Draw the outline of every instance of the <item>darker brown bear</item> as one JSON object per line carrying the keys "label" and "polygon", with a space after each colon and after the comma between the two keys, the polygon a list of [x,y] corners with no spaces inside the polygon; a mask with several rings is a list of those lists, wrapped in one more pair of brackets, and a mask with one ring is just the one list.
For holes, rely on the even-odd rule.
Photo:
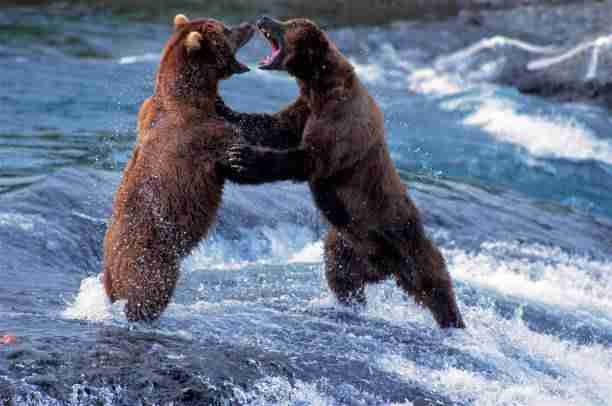
{"label": "darker brown bear", "polygon": [[223,164],[228,143],[234,142],[239,132],[215,112],[219,81],[249,70],[235,59],[234,53],[250,39],[255,29],[247,24],[231,29],[216,20],[205,19],[189,22],[185,16],[180,15],[175,18],[175,30],[165,47],[156,79],[154,95],[144,102],[139,113],[138,138],[133,154],[124,171],[122,181],[115,195],[112,216],[104,243],[104,287],[111,301],[127,298],[126,315],[129,320],[153,320],[159,317],[171,298],[178,278],[180,262],[206,234],[216,215],[221,199],[225,179],[233,175]]}
{"label": "darker brown bear", "polygon": [[419,303],[429,308],[440,326],[463,328],[464,323],[457,305],[451,279],[440,251],[426,236],[419,212],[409,197],[391,159],[385,140],[383,114],[356,75],[352,66],[322,31],[313,22],[303,19],[291,20],[283,23],[264,17],[257,24],[272,46],[273,54],[262,62],[261,69],[286,70],[297,79],[301,94],[296,103],[306,103],[308,115],[298,114],[299,120],[305,120],[301,142],[298,147],[281,150],[238,144],[230,150],[230,161],[234,169],[249,175],[253,183],[281,180],[308,181],[315,202],[331,225],[325,241],[326,276],[330,287],[340,301],[344,304],[365,302],[364,288],[366,284],[378,282],[393,275],[399,286]]}

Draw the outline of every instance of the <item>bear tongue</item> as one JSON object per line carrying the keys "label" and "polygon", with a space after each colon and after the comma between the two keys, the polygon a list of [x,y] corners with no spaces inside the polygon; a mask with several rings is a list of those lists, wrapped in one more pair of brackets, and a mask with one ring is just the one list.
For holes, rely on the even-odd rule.
{"label": "bear tongue", "polygon": [[267,65],[273,62],[280,52],[280,48],[276,48],[276,46],[273,50],[273,51],[272,55],[267,56],[262,60],[260,64],[263,65]]}

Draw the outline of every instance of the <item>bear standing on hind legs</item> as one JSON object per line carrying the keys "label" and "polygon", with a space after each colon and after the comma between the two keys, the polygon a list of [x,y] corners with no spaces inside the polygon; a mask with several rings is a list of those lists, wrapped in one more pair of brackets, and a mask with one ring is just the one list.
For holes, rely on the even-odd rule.
{"label": "bear standing on hind legs", "polygon": [[431,311],[438,324],[444,328],[465,328],[457,303],[451,279],[440,251],[426,236],[419,212],[409,197],[390,157],[384,135],[383,114],[357,77],[352,66],[321,30],[309,20],[299,19],[281,22],[265,17],[258,22],[259,29],[273,47],[273,54],[262,62],[260,69],[284,70],[296,78],[300,89],[300,100],[306,100],[309,111],[299,145],[282,150],[238,143],[229,150],[229,161],[235,171],[242,173],[254,183],[282,180],[307,181],[317,205],[331,225],[325,241],[326,276],[330,287],[340,302],[346,304],[365,302],[365,284],[378,282],[392,275],[402,289]]}
{"label": "bear standing on hind legs", "polygon": [[[190,20],[179,14],[175,19],[175,31],[166,44],[157,74],[154,95],[144,102],[139,113],[138,138],[131,158],[123,172],[123,177],[114,199],[112,216],[104,242],[104,268],[103,281],[106,293],[112,302],[121,299],[127,299],[125,310],[128,321],[152,321],[159,317],[171,299],[179,274],[180,262],[205,236],[216,216],[221,200],[225,179],[233,180],[236,176],[224,163],[228,146],[242,136],[240,130],[221,117],[215,110],[219,81],[244,72],[249,70],[235,59],[235,52],[251,38],[255,28],[247,23],[231,29],[212,19]],[[267,135],[273,146],[287,146],[283,140],[293,132],[293,123],[286,128],[282,113],[279,117],[267,117]],[[260,133],[260,143],[267,145]]]}

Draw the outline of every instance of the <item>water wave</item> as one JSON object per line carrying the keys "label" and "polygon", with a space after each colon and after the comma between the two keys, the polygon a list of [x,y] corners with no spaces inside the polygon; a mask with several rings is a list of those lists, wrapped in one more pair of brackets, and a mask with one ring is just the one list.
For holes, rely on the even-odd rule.
{"label": "water wave", "polygon": [[525,149],[532,157],[578,160],[596,160],[612,166],[612,145],[608,140],[597,138],[588,127],[576,119],[561,116],[518,112],[516,104],[510,97],[500,95],[498,91],[485,84],[475,84],[463,81],[453,74],[447,74],[431,69],[416,70],[408,79],[409,88],[414,91],[438,97],[455,96],[440,101],[440,106],[447,111],[464,111],[468,113],[462,122],[466,125],[480,127],[499,141],[516,145]]}
{"label": "water wave", "polygon": [[160,54],[156,53],[144,53],[146,54],[126,56],[119,58],[117,62],[121,65],[128,65],[142,63],[159,62],[160,58]]}
{"label": "water wave", "polygon": [[[519,318],[509,320],[500,318],[491,310],[470,308],[466,314],[470,327],[469,333],[452,336],[448,340],[449,345],[499,369],[497,373],[486,370],[474,371],[446,359],[448,366],[444,368],[429,366],[392,351],[382,355],[378,362],[383,370],[397,374],[409,382],[419,382],[433,389],[447,394],[454,401],[484,406],[509,405],[605,405],[612,396],[612,389],[608,383],[612,362],[612,350],[601,345],[583,346],[570,344],[553,336],[534,332]],[[445,355],[436,355],[444,362]]]}
{"label": "water wave", "polygon": [[607,141],[597,138],[585,127],[575,120],[562,117],[551,117],[520,113],[515,110],[512,104],[502,101],[484,101],[474,112],[464,119],[464,124],[479,126],[501,141],[511,143],[523,147],[533,156],[564,159],[581,160],[596,160],[612,165],[612,145]]}

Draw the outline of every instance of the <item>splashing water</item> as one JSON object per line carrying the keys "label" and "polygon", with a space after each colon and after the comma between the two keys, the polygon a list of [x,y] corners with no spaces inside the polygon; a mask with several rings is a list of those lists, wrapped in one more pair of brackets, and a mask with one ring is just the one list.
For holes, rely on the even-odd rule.
{"label": "splashing water", "polygon": [[496,101],[482,103],[479,109],[464,119],[464,123],[481,127],[500,140],[524,147],[534,156],[586,160],[595,159],[612,165],[612,146],[609,142],[595,138],[588,130],[577,123],[562,117],[551,117],[521,114],[515,111],[511,103],[507,103]]}
{"label": "splashing water", "polygon": [[113,318],[113,314],[111,311],[111,305],[103,286],[100,273],[100,275],[86,278],[82,281],[77,297],[68,306],[63,312],[62,316],[68,319],[76,319],[101,322],[109,320]]}
{"label": "splashing water", "polygon": [[[159,53],[170,28],[162,24],[119,23],[106,15],[96,24],[71,17],[60,23],[112,52],[108,59],[91,59],[42,52],[50,47],[30,36],[17,47],[4,44],[2,52],[14,53],[0,67],[4,79],[0,142],[0,332],[17,336],[17,344],[0,346],[0,404],[7,394],[19,405],[233,404],[310,406],[315,405],[564,405],[609,406],[612,363],[611,229],[612,127],[608,111],[585,105],[565,105],[526,95],[490,80],[518,59],[513,56],[556,57],[568,51],[484,33],[466,49],[463,22],[456,24],[457,37],[445,31],[454,21],[329,30],[385,114],[386,134],[393,160],[423,216],[427,230],[444,254],[468,328],[464,331],[440,331],[432,317],[389,280],[366,288],[366,308],[347,308],[338,304],[326,281],[322,239],[325,229],[307,186],[282,183],[253,187],[227,185],[215,230],[182,265],[180,280],[168,309],[156,324],[127,323],[122,304],[109,305],[99,275],[102,268],[101,247],[113,197],[132,148],[138,106],[152,91]],[[298,87],[289,75],[256,70],[222,83],[221,92],[227,103],[238,111],[276,111],[296,97]],[[240,57],[255,62],[267,44],[256,37]],[[590,60],[591,72],[601,73],[604,43]],[[582,201],[594,211],[575,210],[570,201]],[[33,11],[37,23],[52,18]]]}

